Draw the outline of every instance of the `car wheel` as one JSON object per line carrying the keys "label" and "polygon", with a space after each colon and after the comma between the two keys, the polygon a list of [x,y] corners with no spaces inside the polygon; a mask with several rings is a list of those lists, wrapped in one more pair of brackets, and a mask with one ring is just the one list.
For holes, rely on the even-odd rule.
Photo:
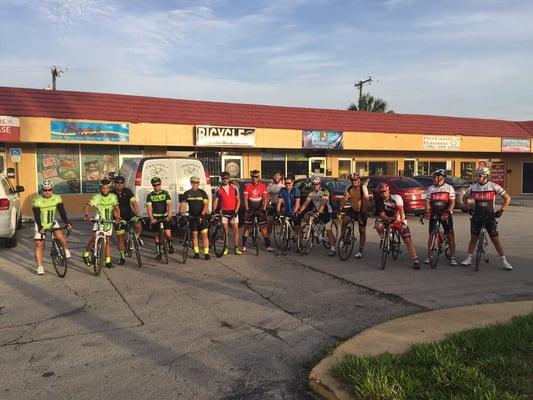
{"label": "car wheel", "polygon": [[15,230],[15,232],[11,238],[6,238],[5,241],[5,247],[8,248],[13,248],[17,246],[17,233]]}

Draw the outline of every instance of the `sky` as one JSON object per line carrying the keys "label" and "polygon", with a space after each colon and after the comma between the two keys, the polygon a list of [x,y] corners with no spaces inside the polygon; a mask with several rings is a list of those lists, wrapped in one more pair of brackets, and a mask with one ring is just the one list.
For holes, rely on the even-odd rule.
{"label": "sky", "polygon": [[50,67],[58,65],[64,72],[57,81],[57,89],[229,102],[340,109],[346,109],[357,96],[355,82],[372,77],[372,84],[364,86],[364,92],[383,99],[396,113],[446,115],[533,121],[533,0],[376,0],[372,1],[300,0],[237,1],[225,0],[0,0],[0,86],[43,88],[51,85]]}

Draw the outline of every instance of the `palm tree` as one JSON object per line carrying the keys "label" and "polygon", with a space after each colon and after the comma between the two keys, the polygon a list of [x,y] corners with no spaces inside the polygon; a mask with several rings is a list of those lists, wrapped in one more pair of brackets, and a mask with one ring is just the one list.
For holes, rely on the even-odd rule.
{"label": "palm tree", "polygon": [[383,99],[375,98],[369,94],[364,94],[360,99],[357,106],[353,101],[348,108],[348,110],[356,111],[379,112],[394,112],[391,110],[387,110],[387,104]]}

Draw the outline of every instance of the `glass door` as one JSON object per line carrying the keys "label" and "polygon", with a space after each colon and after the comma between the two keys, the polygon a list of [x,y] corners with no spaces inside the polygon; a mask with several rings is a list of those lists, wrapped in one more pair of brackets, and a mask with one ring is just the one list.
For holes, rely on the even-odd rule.
{"label": "glass door", "polygon": [[352,159],[339,159],[338,162],[338,178],[345,179],[349,179],[350,176],[352,171]]}
{"label": "glass door", "polygon": [[228,155],[222,155],[222,170],[229,173],[231,178],[242,178],[242,164],[243,166],[242,156]]}
{"label": "glass door", "polygon": [[405,159],[404,162],[403,175],[407,177],[411,177],[414,176],[417,170],[416,160],[412,159]]}
{"label": "glass door", "polygon": [[326,172],[326,158],[324,157],[310,157],[309,160],[309,176],[315,175],[318,176],[325,176]]}

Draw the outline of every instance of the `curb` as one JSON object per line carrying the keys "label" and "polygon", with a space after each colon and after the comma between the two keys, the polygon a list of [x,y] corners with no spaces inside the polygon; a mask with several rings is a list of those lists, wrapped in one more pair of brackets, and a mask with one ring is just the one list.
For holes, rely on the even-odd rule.
{"label": "curb", "polygon": [[533,312],[533,301],[523,301],[486,304],[460,307],[420,313],[388,321],[365,330],[343,343],[334,350],[332,354],[320,361],[311,371],[308,379],[309,385],[315,393],[328,400],[348,400],[353,399],[346,386],[332,377],[329,373],[332,367],[349,354],[366,355],[376,355],[387,352],[394,353],[401,353],[407,351],[413,344],[430,342],[443,340],[450,334],[467,329],[509,321],[516,316],[523,315]]}

